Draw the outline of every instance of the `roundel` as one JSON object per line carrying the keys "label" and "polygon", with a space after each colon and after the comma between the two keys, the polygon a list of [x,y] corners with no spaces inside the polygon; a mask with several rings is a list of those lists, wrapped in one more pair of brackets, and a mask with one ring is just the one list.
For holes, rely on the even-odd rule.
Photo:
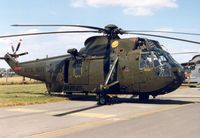
{"label": "roundel", "polygon": [[119,41],[116,41],[112,42],[112,48],[115,48],[119,46]]}

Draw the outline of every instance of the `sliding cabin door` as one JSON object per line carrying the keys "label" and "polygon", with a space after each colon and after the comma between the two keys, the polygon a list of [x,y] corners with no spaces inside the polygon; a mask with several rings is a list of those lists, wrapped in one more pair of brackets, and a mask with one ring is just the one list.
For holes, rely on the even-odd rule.
{"label": "sliding cabin door", "polygon": [[77,59],[78,60],[73,59],[75,60],[70,60],[69,62],[68,77],[68,83],[71,85],[88,85],[88,82],[89,78],[88,80],[89,65],[89,61],[87,60],[83,60],[79,59],[81,60]]}

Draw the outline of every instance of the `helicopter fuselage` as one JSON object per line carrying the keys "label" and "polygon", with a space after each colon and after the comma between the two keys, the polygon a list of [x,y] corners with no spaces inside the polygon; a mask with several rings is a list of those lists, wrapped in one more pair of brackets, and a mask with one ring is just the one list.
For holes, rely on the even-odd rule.
{"label": "helicopter fuselage", "polygon": [[[107,90],[107,94],[122,94],[145,95],[150,95],[155,96],[171,92],[179,87],[184,79],[184,75],[182,67],[178,63],[174,61],[170,54],[163,50],[160,46],[157,41],[153,41],[145,39],[133,38],[120,39],[112,40],[110,49],[108,54],[106,50],[101,52],[101,46],[106,47],[108,43],[106,37],[91,37],[86,44],[86,49],[82,50],[79,55],[70,54],[56,57],[41,59],[20,63],[19,63],[12,57],[8,54],[5,55],[5,60],[17,74],[27,77],[42,81],[46,84],[48,92],[55,92],[76,93],[83,93],[96,92],[103,87]],[[93,54],[89,51],[93,49]],[[99,52],[94,52],[95,50]]]}

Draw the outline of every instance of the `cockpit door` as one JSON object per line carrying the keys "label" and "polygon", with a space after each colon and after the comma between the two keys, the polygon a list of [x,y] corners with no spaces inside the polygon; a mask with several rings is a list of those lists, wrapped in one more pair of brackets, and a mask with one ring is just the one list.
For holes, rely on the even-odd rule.
{"label": "cockpit door", "polygon": [[[141,50],[139,61],[139,70],[140,72],[138,76],[139,79],[138,80],[139,85],[141,93],[142,92],[144,92],[150,90],[148,89],[152,89],[148,87],[151,86],[153,85],[152,81],[153,82],[156,83],[154,82],[156,75],[155,77],[154,66],[152,55],[152,53],[148,51],[146,52],[142,52]],[[151,84],[152,82],[152,85]]]}

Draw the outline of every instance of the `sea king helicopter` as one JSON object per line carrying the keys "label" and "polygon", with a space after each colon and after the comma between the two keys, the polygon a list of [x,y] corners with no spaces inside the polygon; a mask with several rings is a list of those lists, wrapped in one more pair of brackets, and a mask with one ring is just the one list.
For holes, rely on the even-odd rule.
{"label": "sea king helicopter", "polygon": [[171,55],[161,47],[158,41],[140,37],[124,38],[120,38],[120,35],[129,34],[156,37],[181,41],[198,44],[200,44],[200,42],[160,35],[150,34],[153,32],[192,35],[200,35],[200,34],[178,32],[156,31],[148,31],[126,30],[119,28],[115,25],[109,23],[105,28],[81,25],[14,25],[12,26],[25,27],[37,27],[44,26],[42,27],[61,26],[83,28],[89,29],[87,30],[64,31],[50,32],[29,33],[0,36],[0,38],[5,38],[23,36],[40,35],[51,34],[76,33],[80,34],[85,33],[99,33],[104,35],[99,35],[90,37],[84,42],[84,47],[79,50],[73,48],[67,50],[68,54],[60,56],[24,62],[20,63],[15,59],[21,56],[28,54],[28,52],[17,54],[21,43],[18,44],[16,48],[12,47],[13,53],[8,53],[0,59],[4,59],[13,70],[19,75],[41,81],[45,83],[49,93],[54,92],[63,92],[67,94],[78,93],[95,93],[97,97],[97,103],[100,105],[106,105],[112,94],[135,95],[139,96],[139,100],[148,100],[150,96],[156,97],[156,96],[172,92],[178,88],[185,79],[183,67],[173,59]]}

